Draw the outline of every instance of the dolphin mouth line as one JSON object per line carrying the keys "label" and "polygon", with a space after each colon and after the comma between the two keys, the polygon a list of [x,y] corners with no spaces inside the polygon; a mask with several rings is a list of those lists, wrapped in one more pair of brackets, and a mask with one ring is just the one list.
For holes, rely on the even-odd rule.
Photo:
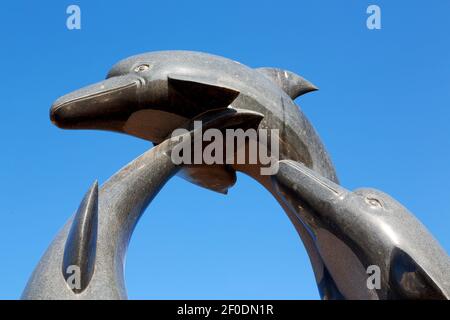
{"label": "dolphin mouth line", "polygon": [[76,102],[80,102],[94,98],[101,97],[101,96],[111,94],[121,90],[139,86],[140,81],[136,79],[131,83],[114,88],[104,91],[80,97],[66,101],[61,104],[57,105],[52,108],[52,112],[55,112],[65,106]]}
{"label": "dolphin mouth line", "polygon": [[297,163],[293,161],[285,161],[288,162],[299,171],[306,176],[311,179],[315,182],[329,190],[336,194],[337,196],[341,196],[341,192],[340,192],[331,186],[326,183],[315,176],[311,174],[305,170]]}

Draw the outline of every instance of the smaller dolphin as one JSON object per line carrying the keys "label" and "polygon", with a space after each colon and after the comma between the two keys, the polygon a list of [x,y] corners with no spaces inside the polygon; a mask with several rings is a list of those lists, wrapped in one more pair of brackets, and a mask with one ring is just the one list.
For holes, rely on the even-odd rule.
{"label": "smaller dolphin", "polygon": [[[336,291],[329,294],[324,298],[367,299],[450,299],[450,260],[445,251],[421,223],[403,206],[387,194],[373,189],[359,189],[352,192],[325,178],[297,162],[286,160],[279,162],[279,171],[272,178],[280,196],[291,210],[295,212],[311,234],[318,251],[325,265],[328,274],[324,281],[331,282]],[[379,287],[370,284],[372,271],[377,269],[380,271]]]}

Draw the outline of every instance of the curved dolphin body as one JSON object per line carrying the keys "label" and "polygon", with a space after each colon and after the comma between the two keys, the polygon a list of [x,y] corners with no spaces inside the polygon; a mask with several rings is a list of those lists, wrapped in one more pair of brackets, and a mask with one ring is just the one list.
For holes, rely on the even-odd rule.
{"label": "curved dolphin body", "polygon": [[[158,144],[183,123],[209,110],[224,108],[236,108],[261,113],[264,117],[258,129],[279,129],[279,159],[289,159],[301,162],[332,181],[337,182],[336,172],[323,145],[311,124],[293,100],[303,94],[318,89],[313,85],[294,73],[274,68],[265,68],[253,69],[234,61],[217,56],[203,53],[186,51],[163,51],[137,55],[123,60],[115,65],[109,72],[106,80],[71,93],[60,98],[53,104],[50,114],[53,123],[62,128],[71,129],[94,129],[115,131],[128,134],[148,140]],[[258,165],[217,165],[199,166],[185,166],[182,170],[182,175],[192,182],[215,191],[225,193],[236,181],[236,171],[241,171],[251,176],[267,188],[283,207],[298,232],[309,255],[321,296],[325,299],[335,286],[314,244],[313,239],[305,227],[284,203],[277,193],[269,176],[261,175]]]}
{"label": "curved dolphin body", "polygon": [[[253,69],[232,60],[204,53],[184,51],[161,51],[133,56],[117,63],[108,73],[107,79],[59,98],[51,108],[50,117],[57,126],[67,129],[95,129],[115,131],[128,134],[158,143],[164,140],[170,133],[188,120],[208,110],[230,107],[255,111],[265,115],[259,128],[279,129],[281,141],[280,158],[300,161],[329,178],[335,181],[336,175],[330,160],[318,136],[293,99],[317,88],[301,77],[290,72],[272,68]],[[224,166],[197,166],[187,168],[184,173],[187,178],[198,184],[213,190],[226,193],[227,189],[235,183],[235,172]]]}
{"label": "curved dolphin body", "polygon": [[332,291],[327,293],[328,298],[363,299],[450,299],[450,258],[428,231],[406,208],[385,193],[372,189],[359,189],[352,192],[323,177],[299,163],[292,161],[280,161],[278,173],[272,177],[276,189],[280,196],[293,213],[303,222],[314,240],[315,245],[335,286]]}
{"label": "curved dolphin body", "polygon": [[[32,274],[22,295],[22,299],[126,299],[126,292],[124,282],[123,269],[125,254],[130,235],[140,216],[148,204],[168,179],[177,171],[162,145],[150,150],[115,174],[99,191],[96,182],[88,192],[74,217],[68,221],[49,247]],[[80,278],[77,284],[76,277]]]}
{"label": "curved dolphin body", "polygon": [[[171,156],[172,149],[178,143],[179,137],[166,140],[130,163],[114,175],[98,190],[97,182],[94,183],[85,196],[77,212],[63,227],[47,250],[32,274],[22,295],[22,299],[126,299],[123,268],[128,244],[135,226],[143,212],[162,187],[180,168],[173,163]],[[263,115],[253,112],[228,109],[214,112],[214,118],[210,113],[208,120],[203,123],[203,128],[195,129],[187,134],[193,135],[198,130],[206,129],[210,127],[222,129],[237,127],[257,127]]]}

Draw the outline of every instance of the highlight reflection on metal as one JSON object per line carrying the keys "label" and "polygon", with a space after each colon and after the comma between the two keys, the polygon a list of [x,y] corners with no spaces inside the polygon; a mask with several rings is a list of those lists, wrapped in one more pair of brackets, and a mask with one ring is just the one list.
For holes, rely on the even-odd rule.
{"label": "highlight reflection on metal", "polygon": [[[89,189],[78,210],[52,242],[30,278],[22,297],[28,299],[126,299],[123,268],[127,247],[137,221],[156,194],[175,173],[196,184],[224,194],[236,181],[236,171],[245,172],[266,187],[282,206],[298,232],[309,255],[321,296],[326,299],[450,298],[450,262],[446,253],[420,223],[403,207],[387,195],[375,190],[362,190],[350,192],[339,186],[334,168],[324,147],[312,126],[293,100],[299,96],[318,89],[301,77],[291,72],[273,68],[252,69],[234,61],[208,54],[184,51],[166,51],[133,56],[118,63],[109,72],[106,80],[71,93],[58,99],[51,108],[50,116],[53,123],[64,129],[94,129],[116,131],[151,141],[157,145],[116,173],[99,189],[96,183]],[[204,119],[204,128],[241,128],[278,129],[280,143],[279,172],[272,176],[260,175],[260,165],[174,165],[169,155],[175,143],[167,137],[178,127],[189,128],[194,119]],[[368,289],[366,269],[375,264],[381,269],[380,289]],[[73,274],[67,270],[76,265],[80,273],[79,287],[69,286],[69,280]]]}

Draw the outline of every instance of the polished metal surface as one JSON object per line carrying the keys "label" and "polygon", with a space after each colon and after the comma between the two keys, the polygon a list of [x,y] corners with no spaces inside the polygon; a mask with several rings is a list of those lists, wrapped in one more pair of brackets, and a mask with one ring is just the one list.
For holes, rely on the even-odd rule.
{"label": "polished metal surface", "polygon": [[[406,298],[448,298],[448,256],[420,225],[412,217],[410,225],[415,227],[407,233],[399,223],[386,224],[396,240],[401,238],[402,246],[393,246],[393,240],[380,231],[380,220],[370,219],[360,225],[351,219],[343,224],[340,233],[333,232],[337,226],[334,222],[315,229],[317,215],[328,213],[340,222],[340,208],[344,207],[356,215],[363,214],[367,208],[361,206],[352,208],[353,198],[349,197],[316,209],[305,205],[310,194],[317,196],[323,195],[322,185],[326,189],[339,187],[334,167],[318,135],[303,113],[293,100],[303,94],[317,90],[315,86],[294,73],[274,68],[253,69],[231,60],[204,53],[184,51],[164,51],[133,56],[118,63],[108,72],[107,79],[59,98],[52,106],[50,116],[53,123],[64,129],[94,129],[115,131],[152,141],[156,146],[118,172],[97,191],[96,183],[91,187],[74,216],[57,236],[36,268],[23,294],[24,299],[114,299],[127,298],[123,278],[123,266],[127,245],[135,225],[148,204],[171,176],[178,173],[190,181],[211,190],[224,193],[236,183],[236,170],[248,174],[267,188],[283,207],[299,234],[309,255],[322,298],[375,299]],[[193,120],[204,119],[204,127],[217,128],[242,128],[277,129],[279,133],[279,157],[280,171],[275,176],[261,175],[261,164],[173,165],[169,155],[174,144],[169,135],[177,128],[190,128]],[[367,278],[364,267],[373,262],[383,270],[383,288],[375,291],[362,287],[360,282]],[[82,271],[81,288],[69,289],[67,267],[78,265]],[[393,200],[379,200],[401,216],[413,217]],[[423,245],[430,246],[428,262],[421,261]],[[351,235],[356,231],[364,240],[356,245]],[[307,183],[305,176],[325,183]],[[297,163],[302,163],[310,169],[300,170]],[[349,256],[349,266],[342,262]],[[342,257],[332,253],[341,251]],[[442,258],[434,261],[439,253]]]}
{"label": "polished metal surface", "polygon": [[[445,251],[422,224],[403,206],[387,194],[374,189],[358,189],[352,192],[319,175],[298,162],[287,160],[281,161],[278,173],[272,177],[276,189],[287,206],[305,225],[312,236],[315,244],[328,271],[328,281],[335,283],[334,290],[323,292],[324,298],[333,299],[339,298],[354,299],[450,299],[450,260]],[[372,265],[380,268],[380,289],[367,287],[367,269]]]}
{"label": "polished metal surface", "polygon": [[[22,295],[22,299],[126,299],[123,268],[128,244],[135,226],[148,205],[165,184],[179,169],[172,161],[170,153],[177,140],[168,138],[162,143],[148,151],[113,175],[99,190],[96,181],[88,191],[75,215],[68,221],[49,247],[34,271]],[[258,126],[263,116],[255,112],[244,110],[227,109],[214,111],[214,117],[203,122],[203,129],[212,128],[224,129],[235,126],[245,128]],[[82,275],[81,287],[73,290],[67,283],[67,268],[73,265],[79,266]],[[188,134],[195,135],[195,129]]]}

